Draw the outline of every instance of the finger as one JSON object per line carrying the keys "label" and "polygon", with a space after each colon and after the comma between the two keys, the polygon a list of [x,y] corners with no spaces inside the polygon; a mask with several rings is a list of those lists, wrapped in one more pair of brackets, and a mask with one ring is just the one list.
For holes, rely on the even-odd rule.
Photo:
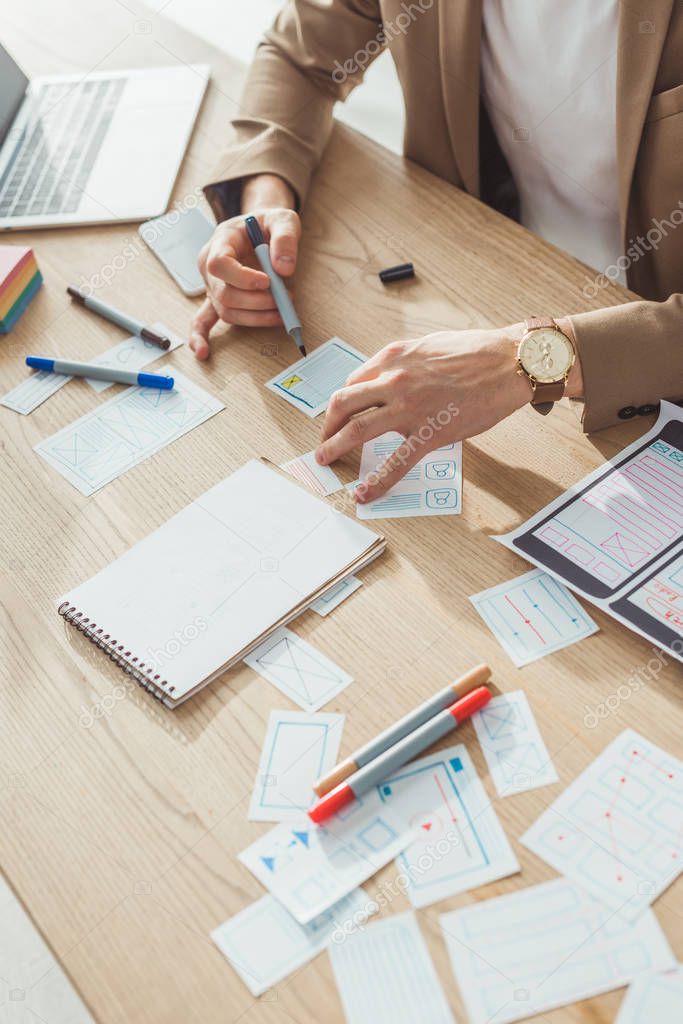
{"label": "finger", "polygon": [[208,274],[226,284],[249,291],[269,289],[270,283],[267,275],[262,271],[243,265],[236,257],[234,247],[228,246],[218,252],[212,252],[208,259],[206,266]]}
{"label": "finger", "polygon": [[405,354],[410,342],[402,341],[392,341],[386,345],[378,352],[355,370],[347,379],[347,385],[359,383],[376,378],[380,373],[394,368]]}
{"label": "finger", "polygon": [[293,274],[296,266],[299,239],[301,234],[301,223],[295,211],[283,210],[265,216],[264,220],[270,237],[269,250],[274,269],[283,276],[289,276]]}
{"label": "finger", "polygon": [[384,405],[384,390],[378,381],[371,383],[342,388],[331,396],[325,416],[321,437],[323,442],[338,432],[341,428],[352,416],[375,407]]}
{"label": "finger", "polygon": [[265,327],[278,326],[282,325],[282,320],[278,310],[266,311],[247,310],[232,308],[220,308],[220,317],[225,323],[235,325],[254,327]]}
{"label": "finger", "polygon": [[220,311],[221,307],[226,308],[258,310],[264,311],[276,309],[276,305],[271,291],[251,291],[224,284],[216,279],[212,279],[210,283],[210,296],[215,307]]}
{"label": "finger", "polygon": [[367,479],[359,484],[355,489],[354,496],[358,502],[364,504],[384,495],[393,486],[425,455],[424,444],[420,443],[418,438],[412,437],[405,441],[399,447],[375,472],[369,474]]}
{"label": "finger", "polygon": [[354,370],[346,379],[346,386],[352,386],[363,383],[368,382],[377,378],[384,368],[382,360],[380,359],[381,353],[378,353],[369,359]]}
{"label": "finger", "polygon": [[394,428],[391,413],[386,409],[374,409],[353,418],[347,423],[333,436],[321,444],[316,450],[315,456],[318,463],[322,465],[330,464],[356,448],[360,445]]}
{"label": "finger", "polygon": [[189,346],[199,360],[207,359],[210,351],[209,336],[211,330],[218,320],[218,315],[208,297],[202,304],[191,323],[191,328]]}

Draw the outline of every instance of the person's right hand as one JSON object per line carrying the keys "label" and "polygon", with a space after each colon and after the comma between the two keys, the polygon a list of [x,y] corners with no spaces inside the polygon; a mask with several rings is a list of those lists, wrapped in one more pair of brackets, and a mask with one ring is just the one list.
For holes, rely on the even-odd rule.
{"label": "person's right hand", "polygon": [[[231,324],[259,327],[277,326],[282,322],[272,295],[268,277],[260,268],[244,225],[244,215],[240,215],[218,225],[212,237],[199,255],[198,265],[206,283],[207,296],[191,323],[190,346],[198,359],[207,360],[210,351],[209,336],[211,330],[219,320]],[[284,279],[294,274],[301,228],[299,217],[293,209],[286,207],[288,202],[293,206],[293,195],[284,181],[276,179],[280,187],[257,177],[244,186],[243,209],[257,217],[265,238],[269,245],[273,267]],[[253,199],[259,198],[259,186],[261,200],[280,199],[284,205],[251,205]]]}

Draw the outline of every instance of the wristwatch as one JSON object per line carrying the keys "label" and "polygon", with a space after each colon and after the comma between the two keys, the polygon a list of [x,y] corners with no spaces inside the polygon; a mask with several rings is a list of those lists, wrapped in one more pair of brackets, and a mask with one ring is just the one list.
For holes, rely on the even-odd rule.
{"label": "wristwatch", "polygon": [[527,376],[532,389],[531,405],[540,413],[545,415],[551,411],[553,404],[561,398],[565,391],[568,375],[576,359],[575,347],[568,335],[562,331],[554,320],[548,317],[532,317],[524,322],[525,330],[517,350],[517,374]]}

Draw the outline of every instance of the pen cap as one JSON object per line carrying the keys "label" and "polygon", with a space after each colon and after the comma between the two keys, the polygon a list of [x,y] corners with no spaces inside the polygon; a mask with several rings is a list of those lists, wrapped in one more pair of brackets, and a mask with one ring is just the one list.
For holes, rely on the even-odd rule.
{"label": "pen cap", "polygon": [[33,356],[27,356],[25,360],[26,364],[30,367],[40,370],[53,371],[54,360],[49,358]]}
{"label": "pen cap", "polygon": [[491,676],[491,670],[488,664],[483,663],[468,671],[452,683],[451,687],[456,696],[460,697],[472,690],[487,683]]}
{"label": "pen cap", "polygon": [[152,374],[139,373],[137,376],[138,385],[165,390],[171,390],[174,386],[174,378]]}
{"label": "pen cap", "polygon": [[256,248],[257,246],[265,243],[265,239],[257,219],[252,215],[250,215],[245,218],[245,226],[247,233],[252,245]]}

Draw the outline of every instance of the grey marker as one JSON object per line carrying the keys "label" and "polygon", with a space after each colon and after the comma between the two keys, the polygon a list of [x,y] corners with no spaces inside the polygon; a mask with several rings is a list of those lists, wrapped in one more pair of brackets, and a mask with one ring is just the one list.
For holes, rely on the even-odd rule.
{"label": "grey marker", "polygon": [[153,344],[164,350],[168,350],[170,346],[170,339],[164,335],[159,334],[136,319],[110,306],[99,299],[87,295],[81,290],[73,286],[67,286],[67,292],[74,300],[92,312],[113,323],[129,333]]}
{"label": "grey marker", "polygon": [[301,324],[290,298],[284,281],[274,269],[270,258],[269,247],[264,237],[257,219],[250,215],[245,218],[245,226],[259,263],[270,280],[272,294],[286,330],[294,340],[302,355],[306,356],[306,351],[303,341]]}

